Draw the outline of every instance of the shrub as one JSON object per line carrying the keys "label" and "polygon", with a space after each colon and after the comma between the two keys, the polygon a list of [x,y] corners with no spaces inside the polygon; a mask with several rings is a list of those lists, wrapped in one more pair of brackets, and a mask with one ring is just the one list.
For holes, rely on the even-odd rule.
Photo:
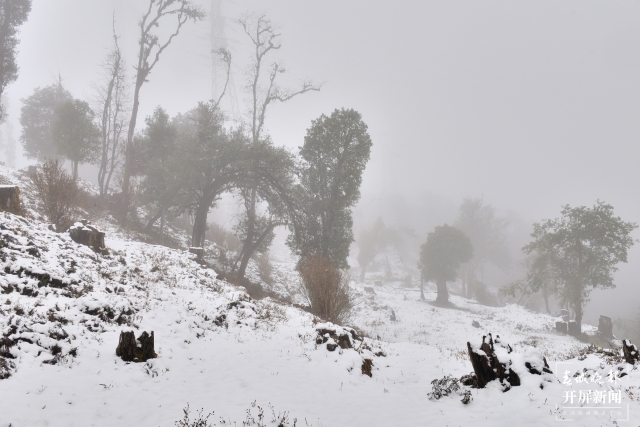
{"label": "shrub", "polygon": [[42,164],[35,172],[30,175],[31,184],[35,192],[43,205],[45,215],[58,231],[63,231],[70,226],[73,222],[71,217],[79,191],[75,181],[64,169],[60,162],[56,159],[49,159]]}
{"label": "shrub", "polygon": [[348,277],[327,258],[317,254],[311,254],[301,259],[297,268],[302,278],[302,292],[309,303],[312,313],[319,317],[335,323],[344,323],[349,319],[353,306],[353,297],[349,285]]}

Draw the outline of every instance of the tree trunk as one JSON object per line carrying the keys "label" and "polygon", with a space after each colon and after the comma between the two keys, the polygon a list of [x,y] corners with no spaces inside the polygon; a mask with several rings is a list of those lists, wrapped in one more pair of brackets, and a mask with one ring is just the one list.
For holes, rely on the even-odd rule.
{"label": "tree trunk", "polygon": [[72,166],[72,172],[73,180],[76,181],[78,180],[78,161],[71,160]]}
{"label": "tree trunk", "polygon": [[420,281],[420,296],[421,300],[425,300],[424,294],[423,291],[423,279],[421,276]]}
{"label": "tree trunk", "polygon": [[543,287],[542,290],[542,294],[544,301],[547,314],[551,314],[550,307],[549,309],[548,295],[546,287]]}
{"label": "tree trunk", "polygon": [[157,220],[161,218],[163,211],[162,207],[160,207],[154,216],[152,216],[146,225],[145,229],[146,227],[147,232],[151,231],[153,226]]}
{"label": "tree trunk", "polygon": [[256,213],[256,189],[252,187],[251,194],[251,198],[247,213],[248,222],[247,223],[247,233],[243,247],[240,267],[237,273],[237,277],[243,278],[250,258],[253,253],[252,249],[255,231]]}
{"label": "tree trunk", "polygon": [[192,236],[192,247],[203,247],[204,243],[206,230],[207,226],[207,219],[210,203],[201,203],[196,210],[196,214],[194,220]]}
{"label": "tree trunk", "polygon": [[445,303],[449,301],[449,296],[447,288],[446,280],[439,279],[436,283],[437,285],[437,296],[436,301],[439,302]]}
{"label": "tree trunk", "polygon": [[576,316],[575,319],[577,326],[577,333],[581,335],[581,325],[583,314],[581,301],[577,300],[575,303],[575,312]]}
{"label": "tree trunk", "polygon": [[363,283],[364,283],[365,279],[366,268],[366,264],[362,266],[360,276],[360,282]]}

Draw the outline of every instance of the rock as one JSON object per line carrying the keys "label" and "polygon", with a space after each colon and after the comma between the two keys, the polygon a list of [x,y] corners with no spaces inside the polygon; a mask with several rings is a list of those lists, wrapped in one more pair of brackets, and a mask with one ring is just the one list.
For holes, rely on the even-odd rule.
{"label": "rock", "polygon": [[472,326],[476,328],[480,328],[481,326],[479,322],[475,320],[472,321]]}
{"label": "rock", "polygon": [[556,330],[557,332],[567,334],[568,332],[568,326],[567,322],[558,322],[560,321],[556,322]]}
{"label": "rock", "polygon": [[637,346],[633,345],[629,340],[625,339],[623,342],[623,351],[626,362],[633,365],[640,361],[640,354]]}
{"label": "rock", "polygon": [[391,313],[390,320],[394,322],[397,321],[396,315],[394,310],[392,308]]}
{"label": "rock", "polygon": [[100,231],[95,227],[91,225],[89,221],[83,220],[79,222],[76,222],[73,226],[69,228],[69,236],[76,242],[88,246],[95,252],[106,254],[108,253],[104,240],[105,236],[105,233]]}
{"label": "rock", "polygon": [[365,286],[364,288],[365,292],[375,295],[376,295],[374,288],[372,287]]}
{"label": "rock", "polygon": [[372,373],[373,361],[370,359],[364,359],[361,367],[361,371],[363,375],[367,375],[372,378]]}
{"label": "rock", "polygon": [[0,212],[4,211],[19,215],[23,214],[21,206],[20,197],[20,190],[18,186],[6,185],[0,185]]}
{"label": "rock", "polygon": [[133,331],[127,332],[121,331],[119,342],[116,351],[116,355],[126,362],[144,362],[152,358],[158,357],[154,350],[154,332],[152,331],[150,335],[145,331],[136,339]]}
{"label": "rock", "polygon": [[377,286],[382,286],[383,283],[381,282],[383,281],[377,280],[375,282],[374,280],[374,285]]}
{"label": "rock", "polygon": [[613,326],[612,319],[609,317],[601,315],[599,319],[599,323],[598,328],[599,331],[604,337],[609,338],[613,338]]}

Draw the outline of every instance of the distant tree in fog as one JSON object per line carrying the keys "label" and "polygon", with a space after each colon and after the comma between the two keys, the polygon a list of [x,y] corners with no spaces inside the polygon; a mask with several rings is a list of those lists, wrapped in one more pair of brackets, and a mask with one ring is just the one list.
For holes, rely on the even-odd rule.
{"label": "distant tree in fog", "polygon": [[614,215],[612,206],[599,201],[591,208],[584,206],[572,208],[568,205],[563,207],[560,218],[543,221],[534,225],[533,237],[534,241],[523,248],[525,254],[536,254],[529,273],[531,277],[542,282],[553,281],[555,293],[562,303],[568,303],[574,310],[580,333],[584,306],[589,299],[590,292],[596,288],[614,288],[613,274],[617,269],[617,263],[627,262],[627,251],[636,242],[629,234],[638,227],[635,223],[625,222]]}
{"label": "distant tree in fog", "polygon": [[305,194],[303,236],[300,241],[289,240],[289,244],[295,252],[302,256],[313,253],[321,255],[329,259],[339,268],[348,268],[349,247],[354,240],[352,228],[353,224],[351,209],[360,198],[360,187],[364,170],[369,159],[372,144],[367,127],[358,112],[352,109],[337,109],[329,116],[323,115],[312,122],[300,151],[302,161],[300,170],[301,184]]}
{"label": "distant tree in fog", "polygon": [[[205,17],[204,11],[191,0],[149,0],[149,6],[139,22],[140,34],[138,45],[138,60],[135,68],[136,74],[133,95],[133,101],[125,149],[122,184],[123,208],[121,222],[125,222],[130,206],[130,179],[134,175],[136,150],[135,143],[135,131],[140,100],[140,91],[144,83],[148,81],[149,75],[158,62],[163,52],[178,34],[185,23],[190,20],[195,22],[201,20]],[[173,17],[175,19],[173,29],[169,36],[162,40],[157,33],[159,27],[167,24]]]}
{"label": "distant tree in fog", "polygon": [[454,225],[469,237],[474,249],[473,257],[461,267],[461,278],[466,296],[471,297],[474,293],[474,286],[477,280],[477,275],[482,271],[486,264],[491,264],[503,271],[510,267],[511,261],[506,238],[506,228],[509,224],[505,219],[497,217],[494,208],[490,205],[485,205],[482,199],[466,198],[461,205],[458,218]]}
{"label": "distant tree in fog", "polygon": [[56,158],[59,154],[57,148],[53,141],[52,126],[54,119],[54,113],[57,107],[65,101],[73,99],[71,95],[62,85],[60,76],[58,82],[50,86],[43,88],[36,88],[33,94],[22,100],[23,104],[21,111],[20,122],[22,126],[22,133],[20,137],[20,141],[23,145],[25,153],[27,157],[43,161],[48,158]]}
{"label": "distant tree in fog", "polygon": [[473,255],[474,249],[468,236],[458,228],[446,225],[436,227],[433,231],[428,234],[426,243],[421,246],[420,255],[418,266],[421,272],[421,276],[426,280],[435,281],[437,286],[437,296],[436,301],[440,303],[447,303],[449,299],[446,281],[452,281],[457,278],[461,264],[469,261]]}
{"label": "distant tree in fog", "polygon": [[383,251],[388,247],[392,245],[398,246],[402,242],[402,237],[398,230],[385,226],[382,218],[378,218],[371,228],[362,230],[356,241],[358,248],[358,254],[357,259],[361,269],[360,277],[360,281],[364,282],[367,268],[375,259],[377,255]]}
{"label": "distant tree in fog", "polygon": [[54,119],[52,123],[51,132],[59,153],[71,161],[72,165],[72,176],[75,181],[78,177],[78,163],[90,163],[96,159],[99,146],[99,131],[94,122],[94,113],[87,102],[75,99],[77,100],[68,100],[60,104],[54,111]]}
{"label": "distant tree in fog", "polygon": [[[7,86],[18,78],[18,67],[16,61],[17,46],[19,42],[17,38],[18,29],[26,20],[31,10],[32,0],[2,0],[0,3],[0,98],[1,98]],[[0,123],[4,122],[6,112],[3,104],[0,104]]]}

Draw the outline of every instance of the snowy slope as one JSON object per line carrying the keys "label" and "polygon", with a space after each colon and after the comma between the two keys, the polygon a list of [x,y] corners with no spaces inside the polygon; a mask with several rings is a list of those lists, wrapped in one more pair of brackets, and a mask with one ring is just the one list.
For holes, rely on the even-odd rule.
{"label": "snowy slope", "polygon": [[[318,328],[326,327],[306,312],[268,299],[254,302],[241,289],[216,279],[216,273],[195,263],[186,252],[124,240],[113,234],[106,235],[110,254],[103,257],[71,241],[67,234],[52,233],[43,223],[0,213],[1,258],[0,273],[0,330],[5,340],[2,350],[11,376],[0,381],[0,426],[173,426],[189,403],[192,420],[196,409],[204,408],[204,414],[215,411],[209,422],[218,425],[278,425],[277,415],[288,411],[288,425],[306,426],[555,425],[557,419],[573,419],[576,425],[614,425],[610,414],[572,416],[558,412],[567,391],[621,389],[623,409],[629,408],[631,420],[640,420],[639,373],[617,359],[596,354],[579,355],[584,344],[552,331],[555,319],[511,306],[504,308],[483,307],[458,297],[451,297],[459,309],[438,308],[420,300],[416,289],[377,286],[373,296],[354,283],[360,303],[352,324],[375,339],[366,339],[364,346],[354,339],[355,349],[328,351],[325,343],[318,344]],[[467,340],[476,346],[487,332],[499,335],[514,348],[514,359],[534,348],[540,350],[560,377],[540,388],[541,378],[522,372],[523,384],[503,394],[498,384],[470,390],[473,400],[465,406],[457,393],[431,401],[432,381],[448,375],[458,377],[472,370],[466,351]],[[158,358],[145,363],[125,363],[115,356],[120,330],[154,331]],[[607,373],[620,367],[626,375],[615,385],[606,381]],[[364,358],[373,359],[372,378],[361,373]],[[573,373],[589,368],[586,382],[576,384]],[[561,383],[563,371],[570,370],[571,386]],[[597,372],[603,385],[588,381]],[[397,316],[395,323],[389,320],[392,308]],[[428,300],[436,299],[433,292],[425,293]],[[476,319],[482,328],[470,325]]]}

